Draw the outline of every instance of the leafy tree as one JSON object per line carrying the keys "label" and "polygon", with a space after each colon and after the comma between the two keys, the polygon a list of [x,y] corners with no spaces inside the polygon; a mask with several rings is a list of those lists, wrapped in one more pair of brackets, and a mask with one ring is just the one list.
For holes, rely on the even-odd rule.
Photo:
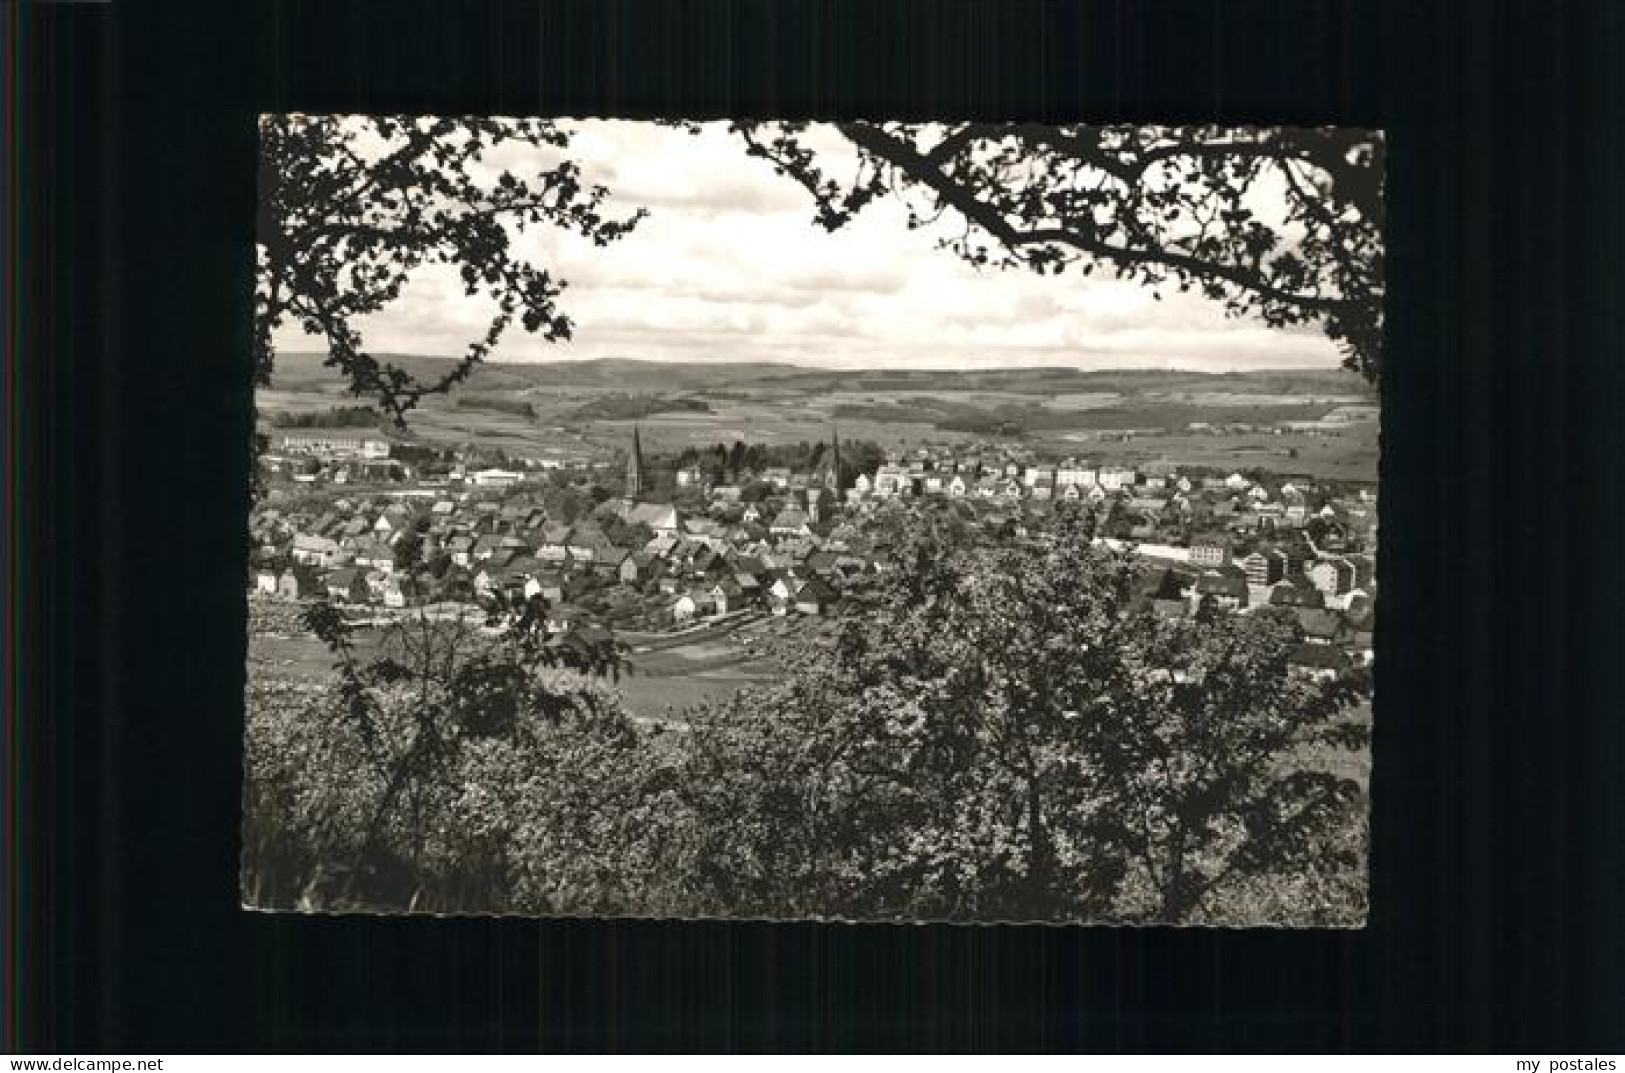
{"label": "leafy tree", "polygon": [[813,195],[817,224],[836,231],[881,196],[897,195],[909,206],[909,226],[924,226],[949,213],[965,227],[942,244],[973,264],[1058,274],[1074,266],[1087,276],[1098,267],[1155,289],[1171,285],[1221,301],[1229,314],[1257,316],[1274,328],[1315,322],[1341,347],[1347,366],[1375,380],[1382,360],[1384,142],[1376,133],[1300,128],[1088,126],[982,123],[941,124],[850,122],[835,125],[857,155],[856,171],[842,153],[825,158],[806,137],[807,123],[735,123],[749,154],[763,158]]}
{"label": "leafy tree", "polygon": [[570,524],[587,514],[595,505],[579,488],[572,484],[560,482],[546,489],[542,496],[543,505],[548,517],[564,524]]}
{"label": "leafy tree", "polygon": [[[585,774],[574,763],[607,747],[629,754],[636,746],[636,733],[613,696],[592,681],[619,675],[625,654],[613,640],[550,647],[540,627],[546,604],[533,598],[496,608],[500,637],[487,639],[462,620],[408,619],[386,632],[375,655],[363,655],[342,615],[323,602],[304,612],[303,623],[334,652],[337,681],[330,691],[291,710],[258,712],[250,724],[249,847],[282,857],[245,859],[245,872],[280,872],[283,898],[292,886],[307,907],[475,908],[486,912],[513,908],[524,867],[513,855],[526,813],[516,798],[535,779],[572,782]],[[277,845],[277,830],[292,832],[293,847]]]}
{"label": "leafy tree", "polygon": [[409,527],[393,545],[394,564],[397,569],[408,570],[415,568],[421,559],[424,545],[422,530],[415,527]]}
{"label": "leafy tree", "polygon": [[472,598],[473,594],[472,576],[466,568],[451,563],[439,577],[445,598],[466,601]]}
{"label": "leafy tree", "polygon": [[[1102,811],[1119,827],[1113,838],[1139,866],[1141,898],[1135,909],[1165,922],[1210,919],[1212,897],[1241,882],[1293,876],[1318,868],[1357,872],[1363,861],[1343,840],[1345,831],[1361,814],[1362,791],[1354,781],[1300,764],[1305,750],[1326,746],[1344,750],[1368,745],[1367,727],[1348,716],[1367,684],[1350,676],[1323,682],[1295,674],[1286,661],[1302,637],[1294,619],[1263,614],[1243,618],[1223,611],[1191,619],[1167,620],[1141,614],[1132,620],[1135,645],[1122,648],[1110,708],[1116,724],[1092,740],[1093,761],[1113,774],[1100,782]],[[1358,905],[1343,905],[1345,923],[1361,910]]]}
{"label": "leafy tree", "polygon": [[[578,165],[566,158],[534,175],[518,176],[506,171],[487,181],[479,167],[486,152],[514,143],[549,148],[563,157],[572,136],[553,120],[435,117],[268,115],[260,119],[254,370],[256,384],[269,386],[274,368],[273,333],[288,320],[324,339],[327,364],[341,371],[355,394],[371,398],[397,424],[425,394],[443,392],[463,381],[494,348],[516,317],[523,328],[554,342],[570,338],[573,324],[557,305],[566,282],[515,255],[511,231],[544,224],[574,231],[603,246],[632,231],[644,211],[619,219],[604,214],[605,188],[583,183]],[[357,324],[396,300],[413,272],[424,265],[456,265],[468,295],[485,294],[495,306],[491,321],[454,368],[429,384],[367,352]]]}
{"label": "leafy tree", "polygon": [[865,440],[843,440],[841,447],[844,475],[853,479],[859,474],[872,475],[885,460],[885,452],[876,442]]}
{"label": "leafy tree", "polygon": [[1068,520],[1033,547],[967,548],[946,516],[917,530],[872,617],[844,620],[832,651],[815,645],[790,656],[791,672],[782,686],[749,693],[695,718],[687,784],[697,821],[688,874],[709,903],[751,913],[950,918],[1198,920],[1239,883],[1264,884],[1314,868],[1343,873],[1359,864],[1342,835],[1359,814],[1354,783],[1298,765],[1295,751],[1309,744],[1359,745],[1364,731],[1343,719],[1357,686],[1296,677],[1285,663],[1296,637],[1289,622],[1264,616],[1169,624],[1134,606],[1132,560],[1091,548]]}
{"label": "leafy tree", "polygon": [[605,534],[615,546],[634,550],[643,548],[655,536],[652,528],[641,522],[630,523],[610,512],[600,519],[600,524]]}

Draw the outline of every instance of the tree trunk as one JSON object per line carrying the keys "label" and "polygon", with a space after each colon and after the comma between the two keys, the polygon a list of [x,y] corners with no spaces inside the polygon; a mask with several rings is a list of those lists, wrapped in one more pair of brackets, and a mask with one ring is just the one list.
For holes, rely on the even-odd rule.
{"label": "tree trunk", "polygon": [[1166,923],[1186,923],[1197,907],[1200,897],[1200,888],[1185,866],[1185,839],[1177,835],[1163,884],[1161,918]]}
{"label": "tree trunk", "polygon": [[1027,821],[1029,833],[1029,842],[1027,856],[1027,879],[1035,912],[1047,904],[1050,881],[1050,846],[1042,815],[1041,797],[1036,778],[1029,778],[1027,794]]}

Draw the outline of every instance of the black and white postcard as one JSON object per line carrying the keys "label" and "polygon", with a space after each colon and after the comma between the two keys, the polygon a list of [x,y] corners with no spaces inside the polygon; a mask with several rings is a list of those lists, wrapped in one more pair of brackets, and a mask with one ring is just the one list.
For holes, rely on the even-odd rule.
{"label": "black and white postcard", "polygon": [[1365,923],[1379,516],[1377,476],[1384,264],[1384,144],[1379,132],[1345,129],[843,122],[839,124],[268,115],[261,117],[254,460],[247,577],[250,622],[241,899],[250,908],[331,912],[1346,927]]}

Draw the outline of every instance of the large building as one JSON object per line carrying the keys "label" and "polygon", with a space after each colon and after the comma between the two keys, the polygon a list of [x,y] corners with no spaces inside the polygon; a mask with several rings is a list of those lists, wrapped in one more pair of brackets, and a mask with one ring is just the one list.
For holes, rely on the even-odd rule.
{"label": "large building", "polygon": [[1273,585],[1285,576],[1287,567],[1286,556],[1274,549],[1260,549],[1239,560],[1239,564],[1246,573],[1249,584],[1262,587]]}
{"label": "large building", "polygon": [[390,445],[388,440],[374,430],[349,428],[303,429],[278,431],[273,437],[273,448],[284,453],[367,459],[386,459],[390,457]]}
{"label": "large building", "polygon": [[478,487],[508,487],[520,482],[525,477],[522,472],[506,470],[498,468],[478,470],[470,475],[472,482]]}
{"label": "large building", "polygon": [[1115,491],[1133,486],[1137,479],[1137,473],[1132,469],[1116,467],[1103,467],[1095,474],[1098,485],[1107,491]]}

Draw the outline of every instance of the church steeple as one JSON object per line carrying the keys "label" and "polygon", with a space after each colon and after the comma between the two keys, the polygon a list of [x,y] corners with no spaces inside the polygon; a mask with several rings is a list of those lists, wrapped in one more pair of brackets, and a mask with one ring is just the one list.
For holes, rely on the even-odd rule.
{"label": "church steeple", "polygon": [[643,492],[643,463],[639,430],[635,424],[634,426],[625,483],[625,494],[628,499],[636,500]]}
{"label": "church steeple", "polygon": [[840,504],[844,498],[843,480],[838,431],[838,427],[832,425],[832,444],[825,484],[833,494],[836,503]]}

